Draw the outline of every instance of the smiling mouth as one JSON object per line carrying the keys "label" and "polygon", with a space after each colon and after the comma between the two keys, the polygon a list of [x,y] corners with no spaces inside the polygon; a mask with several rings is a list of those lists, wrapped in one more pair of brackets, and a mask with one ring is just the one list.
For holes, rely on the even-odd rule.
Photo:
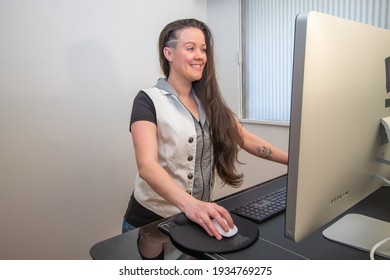
{"label": "smiling mouth", "polygon": [[196,70],[199,70],[203,67],[200,65],[191,65],[192,68]]}

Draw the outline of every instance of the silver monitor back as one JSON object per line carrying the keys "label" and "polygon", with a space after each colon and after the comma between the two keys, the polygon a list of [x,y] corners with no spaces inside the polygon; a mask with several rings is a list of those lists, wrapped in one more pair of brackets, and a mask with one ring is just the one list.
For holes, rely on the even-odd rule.
{"label": "silver monitor back", "polygon": [[285,234],[289,238],[298,242],[351,207],[381,186],[382,182],[374,178],[373,174],[377,173],[390,179],[390,166],[379,161],[390,160],[390,144],[384,144],[384,134],[380,124],[380,119],[390,115],[390,108],[385,107],[387,95],[386,82],[385,59],[390,57],[390,31],[316,12],[298,15],[296,21],[293,74],[291,120],[289,146],[288,185]]}

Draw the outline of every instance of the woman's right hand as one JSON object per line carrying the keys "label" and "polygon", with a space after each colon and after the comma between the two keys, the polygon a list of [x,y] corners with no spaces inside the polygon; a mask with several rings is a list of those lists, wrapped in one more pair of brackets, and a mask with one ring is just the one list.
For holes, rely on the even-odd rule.
{"label": "woman's right hand", "polygon": [[[214,236],[216,239],[221,240],[222,236],[215,227],[212,221],[214,218],[224,230],[227,231],[235,225],[231,217],[229,212],[224,208],[216,203],[206,202],[201,201],[194,198],[193,197],[193,201],[186,206],[183,212],[189,219],[198,224],[211,236]],[[226,225],[225,220],[227,223]]]}

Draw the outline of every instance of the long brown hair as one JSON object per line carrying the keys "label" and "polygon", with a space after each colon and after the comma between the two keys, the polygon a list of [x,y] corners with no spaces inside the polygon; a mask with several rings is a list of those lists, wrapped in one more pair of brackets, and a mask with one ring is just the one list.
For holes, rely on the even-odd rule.
{"label": "long brown hair", "polygon": [[234,114],[226,105],[222,97],[216,76],[214,57],[213,39],[211,32],[205,23],[195,19],[183,19],[169,23],[161,32],[159,38],[159,53],[160,65],[164,74],[168,79],[170,68],[169,62],[165,57],[163,51],[165,47],[171,47],[175,48],[178,40],[179,32],[186,28],[197,28],[201,30],[205,36],[207,61],[200,80],[193,82],[193,86],[199,98],[203,103],[209,123],[211,134],[211,139],[213,146],[214,159],[213,166],[224,183],[234,186],[242,185],[243,175],[237,173],[235,166],[238,161],[239,144],[243,141],[238,133],[237,126]]}

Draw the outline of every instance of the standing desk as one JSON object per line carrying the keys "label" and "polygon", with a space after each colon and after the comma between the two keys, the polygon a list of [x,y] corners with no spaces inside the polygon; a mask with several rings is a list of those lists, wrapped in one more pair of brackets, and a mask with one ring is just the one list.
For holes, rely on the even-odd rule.
{"label": "standing desk", "polygon": [[[165,259],[189,259],[194,257],[202,259],[230,259],[243,260],[247,259],[284,260],[299,260],[306,259],[329,260],[348,260],[369,259],[369,253],[364,251],[340,244],[329,240],[323,237],[322,232],[325,228],[337,220],[341,216],[316,231],[302,241],[297,243],[286,238],[284,232],[285,214],[284,213],[274,217],[267,221],[258,225],[260,234],[258,240],[252,245],[242,250],[230,253],[218,254],[209,253],[205,254],[201,254],[174,247],[167,236],[158,229],[158,225],[164,221],[159,221],[120,235],[115,236],[99,242],[90,248],[90,254],[93,259],[113,260],[134,259],[141,259],[137,245],[137,241],[139,233],[148,236],[153,243],[156,240],[163,240],[166,244],[166,249]],[[351,208],[345,213],[360,213],[375,218],[390,222],[390,187],[382,187]],[[265,194],[287,183],[287,176],[285,175],[255,186],[220,200],[216,202],[230,210],[251,200],[255,197]]]}

